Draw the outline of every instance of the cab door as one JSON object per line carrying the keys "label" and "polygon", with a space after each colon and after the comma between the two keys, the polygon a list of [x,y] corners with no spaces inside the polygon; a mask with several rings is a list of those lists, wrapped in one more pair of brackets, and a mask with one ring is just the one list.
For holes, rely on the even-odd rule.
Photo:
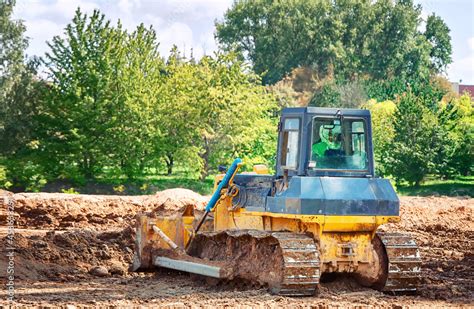
{"label": "cab door", "polygon": [[302,121],[301,117],[295,116],[287,116],[282,118],[279,127],[279,133],[278,154],[276,175],[283,175],[284,171],[288,171],[289,176],[297,175],[297,171],[301,164],[300,159],[301,135]]}

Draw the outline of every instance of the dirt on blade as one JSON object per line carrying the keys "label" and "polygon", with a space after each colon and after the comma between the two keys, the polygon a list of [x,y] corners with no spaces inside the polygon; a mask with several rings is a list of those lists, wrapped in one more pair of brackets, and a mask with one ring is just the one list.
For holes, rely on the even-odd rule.
{"label": "dirt on blade", "polygon": [[[474,300],[474,198],[426,197],[401,197],[402,222],[383,227],[387,231],[406,231],[416,239],[421,250],[423,261],[423,280],[417,296],[393,296],[359,286],[351,278],[340,276],[329,278],[321,284],[319,297],[294,298],[270,295],[267,290],[254,287],[227,285],[215,285],[192,279],[189,275],[171,271],[162,270],[152,273],[137,274],[126,271],[133,252],[134,233],[132,227],[135,215],[139,212],[154,212],[167,215],[176,214],[189,204],[202,210],[208,198],[185,189],[171,189],[147,196],[104,196],[37,193],[14,194],[4,191],[0,192],[0,218],[5,222],[7,200],[14,200],[16,214],[15,247],[15,299],[18,305],[31,306],[64,306],[68,305],[83,306],[111,305],[124,306],[141,305],[170,307],[322,307],[378,306],[383,307],[473,307]],[[3,254],[0,258],[0,282],[5,285],[7,257]],[[5,253],[7,228],[4,224],[0,229],[0,246]],[[0,305],[6,305],[6,289],[1,289],[0,294]]]}

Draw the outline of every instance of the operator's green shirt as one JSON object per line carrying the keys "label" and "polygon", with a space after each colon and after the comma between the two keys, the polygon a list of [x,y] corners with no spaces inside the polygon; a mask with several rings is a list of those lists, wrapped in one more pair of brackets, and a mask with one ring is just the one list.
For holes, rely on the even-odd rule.
{"label": "operator's green shirt", "polygon": [[312,145],[312,156],[324,157],[322,156],[324,156],[327,149],[329,149],[329,148],[328,144],[323,141],[321,141]]}

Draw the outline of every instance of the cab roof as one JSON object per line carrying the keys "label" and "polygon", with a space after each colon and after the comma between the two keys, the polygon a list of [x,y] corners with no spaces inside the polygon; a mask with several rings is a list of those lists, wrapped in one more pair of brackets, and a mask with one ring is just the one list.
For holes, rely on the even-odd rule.
{"label": "cab roof", "polygon": [[329,116],[335,115],[339,110],[343,116],[350,116],[365,117],[370,116],[370,111],[363,109],[352,109],[338,108],[316,107],[287,107],[282,110],[282,115],[291,114],[308,114],[327,115],[331,115]]}

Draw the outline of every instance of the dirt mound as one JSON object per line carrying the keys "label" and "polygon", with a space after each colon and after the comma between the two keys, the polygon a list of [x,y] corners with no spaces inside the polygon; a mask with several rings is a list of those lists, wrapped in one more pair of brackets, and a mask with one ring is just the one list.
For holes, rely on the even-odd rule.
{"label": "dirt mound", "polygon": [[401,227],[408,231],[417,231],[421,230],[432,231],[474,231],[474,199],[465,197],[401,197],[401,206],[400,213],[403,220],[396,226]]}
{"label": "dirt mound", "polygon": [[[95,268],[106,269],[105,273],[123,274],[132,260],[134,241],[134,230],[130,227],[134,222],[136,214],[142,212],[149,212],[161,214],[176,214],[189,205],[201,210],[209,199],[187,189],[173,189],[146,196],[108,196],[80,195],[56,193],[33,193],[11,194],[5,190],[0,216],[6,217],[6,199],[14,201],[15,215],[15,248],[17,263],[15,275],[20,280],[80,280],[92,276],[88,273]],[[0,246],[5,250],[7,246],[5,235],[8,229],[0,227]],[[7,263],[7,258],[3,256],[0,261]]]}
{"label": "dirt mound", "polygon": [[156,212],[160,214],[175,214],[188,205],[193,205],[197,209],[203,209],[209,198],[187,189],[171,189],[156,193],[155,195],[137,196],[80,195],[57,193],[27,193],[15,194],[8,197],[15,201],[15,211],[19,216],[16,223],[19,228],[68,228],[91,227],[101,227],[105,225],[109,227],[124,227],[134,220],[137,213],[144,212]]}
{"label": "dirt mound", "polygon": [[[90,270],[97,266],[103,266],[111,273],[124,274],[131,260],[133,251],[134,232],[130,227],[125,229],[102,232],[86,229],[82,230],[60,231],[62,232],[48,231],[44,233],[32,233],[17,231],[14,238],[15,250],[15,278],[22,280],[75,280],[86,279]],[[7,246],[6,237],[2,237],[1,242],[2,252],[7,252]],[[2,255],[0,259],[7,263],[6,257]]]}
{"label": "dirt mound", "polygon": [[179,188],[174,189],[170,189],[158,192],[154,197],[150,199],[154,205],[158,205],[152,211],[160,215],[176,215],[181,213],[181,211],[189,205],[193,205],[197,210],[204,210],[206,205],[209,200],[209,197],[202,196],[199,194],[191,190]]}
{"label": "dirt mound", "polygon": [[9,196],[13,195],[14,193],[11,192],[6,190],[0,189],[0,197]]}

